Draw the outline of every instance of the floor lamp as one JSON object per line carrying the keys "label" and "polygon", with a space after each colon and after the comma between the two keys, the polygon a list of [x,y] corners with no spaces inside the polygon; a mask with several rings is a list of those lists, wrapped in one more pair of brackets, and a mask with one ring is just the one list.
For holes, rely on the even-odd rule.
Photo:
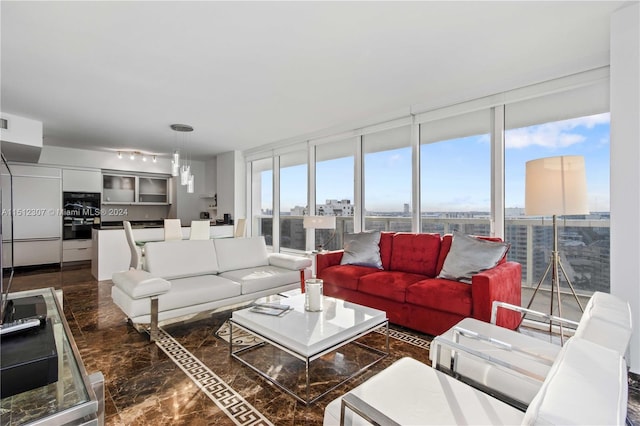
{"label": "floor lamp", "polygon": [[316,276],[316,260],[315,255],[319,252],[325,251],[324,248],[335,237],[336,221],[336,216],[303,216],[303,228],[308,229],[333,229],[334,231],[331,237],[327,241],[322,244],[317,244],[317,251],[312,251],[312,275],[314,279]]}
{"label": "floor lamp", "polygon": [[329,239],[321,244],[318,244],[317,247],[318,251],[323,251],[324,247],[331,241],[335,238],[336,220],[336,216],[303,216],[303,227],[306,229],[331,229],[334,231]]}
{"label": "floor lamp", "polygon": [[[562,305],[560,297],[560,288],[559,275],[561,271],[581,311],[584,311],[571,282],[562,264],[559,254],[558,247],[557,216],[588,214],[586,179],[584,156],[559,156],[530,160],[526,164],[525,214],[529,216],[545,216],[552,215],[553,221],[553,247],[549,263],[544,274],[538,283],[527,306],[529,310],[541,285],[551,271],[551,292],[550,315],[553,316],[554,292],[557,298],[558,316],[562,318]],[[563,343],[563,325],[559,322],[561,343]],[[551,333],[552,322],[550,317],[550,331]]]}

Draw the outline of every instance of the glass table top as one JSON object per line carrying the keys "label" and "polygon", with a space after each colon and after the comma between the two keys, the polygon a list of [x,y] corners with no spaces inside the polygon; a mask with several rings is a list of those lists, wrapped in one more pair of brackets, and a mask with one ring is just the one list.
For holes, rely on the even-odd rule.
{"label": "glass table top", "polygon": [[[83,424],[97,412],[98,403],[63,313],[62,307],[57,298],[54,288],[47,288],[13,293],[9,294],[9,299],[16,299],[24,297],[40,295],[44,297],[47,310],[47,318],[51,321],[58,357],[58,381],[53,383],[5,398],[0,399],[0,424],[5,425],[42,424],[52,421],[56,424],[76,423]],[[10,335],[1,339],[10,339]]]}

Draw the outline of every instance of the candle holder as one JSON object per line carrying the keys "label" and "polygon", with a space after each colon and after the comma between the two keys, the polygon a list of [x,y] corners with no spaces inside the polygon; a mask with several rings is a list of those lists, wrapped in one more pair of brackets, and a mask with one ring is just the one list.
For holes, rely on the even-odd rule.
{"label": "candle holder", "polygon": [[313,312],[318,311],[322,311],[323,305],[323,279],[318,279],[313,278],[305,280],[305,310]]}

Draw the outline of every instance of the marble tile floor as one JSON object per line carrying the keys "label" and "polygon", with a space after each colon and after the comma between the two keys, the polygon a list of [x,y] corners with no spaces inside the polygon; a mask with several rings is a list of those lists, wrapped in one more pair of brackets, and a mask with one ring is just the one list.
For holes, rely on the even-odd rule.
{"label": "marble tile floor", "polygon": [[[105,424],[110,425],[237,425],[225,412],[234,409],[221,409],[158,345],[149,343],[147,337],[138,333],[125,321],[123,313],[112,302],[110,292],[112,285],[110,281],[97,282],[91,275],[89,265],[84,265],[16,272],[12,292],[49,286],[63,290],[65,314],[88,372],[101,371],[105,378]],[[301,425],[321,425],[325,405],[332,400],[365,380],[403,356],[409,356],[428,363],[428,350],[396,339],[390,339],[391,355],[360,375],[330,393],[311,406],[305,406],[265,381],[250,370],[230,358],[228,344],[214,334],[229,316],[228,311],[209,315],[198,316],[196,320],[176,323],[163,328],[176,342],[202,362],[203,366],[227,384],[268,420],[245,424]],[[628,414],[630,424],[640,424],[640,381],[636,375],[631,375]],[[336,373],[331,367],[318,372],[315,382],[322,384],[332,381]],[[355,351],[345,347],[344,353],[335,354],[335,358],[340,361],[359,357]],[[375,332],[365,337],[367,344],[383,346],[384,339]],[[419,338],[430,339],[430,336],[416,334]]]}

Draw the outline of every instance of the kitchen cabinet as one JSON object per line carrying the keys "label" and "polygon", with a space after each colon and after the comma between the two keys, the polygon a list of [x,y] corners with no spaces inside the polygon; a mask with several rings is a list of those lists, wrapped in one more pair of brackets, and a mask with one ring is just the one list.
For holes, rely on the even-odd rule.
{"label": "kitchen cabinet", "polygon": [[[7,209],[3,206],[11,206],[10,195],[9,176],[3,173],[2,182],[2,197],[3,213],[2,217],[3,235],[3,265],[11,265],[11,255],[10,242],[12,236],[14,241],[13,252],[14,266],[24,266],[61,262],[62,241],[62,198],[61,169],[54,168],[9,164],[13,177],[13,208]],[[13,231],[11,234],[11,213],[10,209],[13,213]]]}
{"label": "kitchen cabinet", "polygon": [[103,204],[114,203],[126,204],[135,202],[136,198],[135,196],[136,180],[136,176],[110,175],[105,174],[103,177],[103,191],[102,200]]}
{"label": "kitchen cabinet", "polygon": [[83,261],[87,260],[91,260],[92,254],[92,239],[83,239],[81,240],[67,240],[63,241],[63,262]]}
{"label": "kitchen cabinet", "polygon": [[168,192],[168,178],[163,178],[145,177],[141,176],[137,178],[139,184],[138,201],[140,203],[154,203],[167,204],[169,203]]}
{"label": "kitchen cabinet", "polygon": [[158,205],[166,205],[171,203],[169,187],[169,178],[160,176],[132,175],[103,174],[103,204],[118,204],[131,205],[135,204]]}
{"label": "kitchen cabinet", "polygon": [[[13,251],[13,263],[14,267],[51,264],[60,263],[61,259],[61,239],[44,239],[40,240],[36,239],[28,240],[14,240]],[[3,258],[2,260],[3,266],[11,265],[11,248],[9,242],[3,242]]]}
{"label": "kitchen cabinet", "polygon": [[102,174],[100,170],[63,169],[62,172],[62,181],[63,191],[83,192],[90,193],[100,193],[102,189]]}

